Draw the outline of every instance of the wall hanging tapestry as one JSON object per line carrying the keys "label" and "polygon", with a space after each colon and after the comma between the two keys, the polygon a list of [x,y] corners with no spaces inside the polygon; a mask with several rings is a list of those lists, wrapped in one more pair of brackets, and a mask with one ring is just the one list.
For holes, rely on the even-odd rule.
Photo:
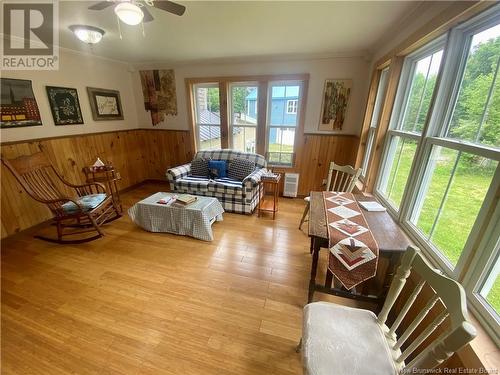
{"label": "wall hanging tapestry", "polygon": [[0,89],[1,96],[0,103],[0,128],[14,128],[28,126],[33,126],[42,125],[40,114],[34,95],[32,88],[32,82],[28,80],[1,78]]}
{"label": "wall hanging tapestry", "polygon": [[369,228],[365,218],[353,194],[349,193],[323,192],[324,199],[329,243],[329,262],[328,267],[331,272],[342,284],[348,290],[362,282],[375,276],[377,268],[379,249],[377,244]]}
{"label": "wall hanging tapestry", "polygon": [[352,84],[352,80],[349,79],[345,80],[341,80],[327,79],[325,82],[321,112],[319,130],[329,131],[336,130],[341,130],[343,126],[350,98]]}
{"label": "wall hanging tapestry", "polygon": [[119,91],[91,87],[87,87],[87,90],[91,107],[93,119],[96,121],[111,120],[122,120],[124,119]]}
{"label": "wall hanging tapestry", "polygon": [[177,115],[177,105],[175,79],[175,75],[173,70],[150,70],[148,71],[140,71],[140,73],[145,109],[150,112],[153,127],[154,126],[163,121],[166,114],[167,115]]}
{"label": "wall hanging tapestry", "polygon": [[73,88],[56,87],[46,86],[47,93],[51,110],[55,125],[64,125],[83,124],[83,119],[80,107],[77,90]]}

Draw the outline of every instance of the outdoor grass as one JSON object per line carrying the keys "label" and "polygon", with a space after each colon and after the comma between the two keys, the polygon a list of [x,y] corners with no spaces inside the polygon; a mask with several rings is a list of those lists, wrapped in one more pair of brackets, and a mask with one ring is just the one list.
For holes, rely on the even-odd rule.
{"label": "outdoor grass", "polygon": [[[452,264],[456,265],[470,233],[495,172],[496,164],[485,167],[475,165],[465,159],[465,154],[462,154],[435,227],[431,235],[431,230],[446,190],[457,155],[457,150],[442,149],[437,159],[432,177],[421,208],[420,215],[412,221],[434,245],[439,248]],[[402,146],[398,144],[395,160],[390,170],[387,195],[395,207],[399,207],[415,153],[416,144],[407,142]],[[486,299],[500,313],[500,283],[497,278]],[[396,162],[400,152],[401,156],[397,169]]]}

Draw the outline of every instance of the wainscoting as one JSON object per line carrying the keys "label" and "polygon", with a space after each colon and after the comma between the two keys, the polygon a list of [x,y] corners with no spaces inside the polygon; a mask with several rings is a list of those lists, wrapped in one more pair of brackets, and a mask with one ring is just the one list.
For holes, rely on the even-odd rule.
{"label": "wainscoting", "polygon": [[350,135],[332,135],[304,134],[301,146],[297,153],[297,158],[295,168],[274,168],[274,170],[285,173],[291,172],[300,174],[298,192],[298,196],[307,196],[312,191],[323,190],[322,181],[327,178],[330,161],[334,161],[338,164],[343,165],[349,164],[354,166],[356,159],[357,150],[359,143],[359,137]]}
{"label": "wainscoting", "polygon": [[[70,182],[83,182],[82,168],[93,163],[97,157],[112,163],[121,174],[120,189],[125,189],[148,179],[163,179],[167,168],[184,163],[192,159],[189,134],[187,131],[179,131],[139,129],[133,130],[111,132],[10,143],[1,145],[1,157],[12,158],[37,152],[41,149],[48,155],[60,173]],[[3,238],[42,222],[51,218],[51,213],[45,206],[31,199],[24,191],[7,169],[2,164],[1,193],[1,237]]]}
{"label": "wainscoting", "polygon": [[[83,182],[82,168],[94,162],[97,157],[113,163],[121,175],[120,189],[124,189],[149,179],[164,179],[167,168],[185,163],[191,160],[193,156],[189,132],[151,129],[138,129],[85,135],[54,138],[1,144],[2,157],[11,158],[34,153],[42,149],[51,159],[57,169],[69,182]],[[312,190],[322,190],[322,180],[327,177],[329,161],[334,161],[340,164],[354,164],[359,140],[354,136],[322,135],[305,134],[298,155],[298,159],[295,168],[278,169],[283,172],[300,172],[299,195],[307,195]],[[2,164],[1,195],[1,238],[6,237],[51,218],[51,213],[45,206],[33,201]]]}

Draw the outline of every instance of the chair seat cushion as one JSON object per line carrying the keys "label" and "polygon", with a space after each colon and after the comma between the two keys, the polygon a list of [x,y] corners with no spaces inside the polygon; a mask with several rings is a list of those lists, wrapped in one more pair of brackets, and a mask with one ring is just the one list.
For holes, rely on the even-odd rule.
{"label": "chair seat cushion", "polygon": [[309,202],[310,202],[310,196],[308,196],[304,198],[304,201]]}
{"label": "chair seat cushion", "polygon": [[384,375],[397,374],[385,337],[380,327],[377,323],[375,314],[367,310],[357,309],[326,302],[317,302],[306,305],[304,309],[303,344],[303,361],[305,374],[316,375]]}
{"label": "chair seat cushion", "polygon": [[[100,193],[102,194],[93,194],[80,197],[76,200],[79,204],[83,206],[83,211],[86,212],[91,210],[95,208],[100,204],[106,199],[106,194]],[[79,212],[79,207],[73,202],[70,201],[63,204],[62,207],[65,212],[69,214]]]}

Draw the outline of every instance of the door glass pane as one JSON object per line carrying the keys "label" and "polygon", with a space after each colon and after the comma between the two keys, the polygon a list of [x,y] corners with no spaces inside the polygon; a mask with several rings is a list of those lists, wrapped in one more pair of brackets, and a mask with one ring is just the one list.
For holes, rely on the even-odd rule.
{"label": "door glass pane", "polygon": [[295,132],[299,120],[301,88],[299,84],[272,84],[271,86],[268,106],[269,110],[268,119],[268,160],[271,164],[290,165],[293,163]]}
{"label": "door glass pane", "polygon": [[413,74],[411,78],[410,91],[406,103],[402,123],[400,127],[401,130],[420,134],[424,126],[429,109],[443,53],[443,49],[417,61],[413,68]]}
{"label": "door glass pane", "polygon": [[417,142],[414,140],[396,136],[392,138],[389,148],[385,174],[388,175],[384,179],[380,190],[393,206],[397,209],[399,209],[404,191],[406,186],[413,160],[415,156],[417,146]]}
{"label": "door glass pane", "polygon": [[447,134],[448,137],[491,146],[500,147],[500,87],[498,73],[500,58],[500,24],[476,34],[472,38],[465,69],[462,77],[460,89]]}
{"label": "door glass pane", "polygon": [[422,194],[414,209],[411,220],[430,242],[434,245],[443,253],[454,267],[458,260],[466,242],[497,168],[498,162],[460,151],[434,146],[426,169],[427,173],[421,190]]}

